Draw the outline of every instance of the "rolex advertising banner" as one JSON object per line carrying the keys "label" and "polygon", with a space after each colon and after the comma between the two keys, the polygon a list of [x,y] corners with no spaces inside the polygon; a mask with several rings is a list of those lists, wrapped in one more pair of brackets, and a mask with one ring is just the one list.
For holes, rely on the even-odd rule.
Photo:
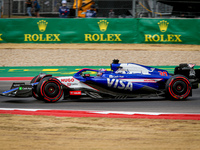
{"label": "rolex advertising banner", "polygon": [[156,44],[160,43],[165,44],[200,44],[200,29],[199,31],[200,25],[200,20],[198,19],[139,19],[138,22],[138,42],[141,43],[148,43],[148,44],[152,43]]}
{"label": "rolex advertising banner", "polygon": [[0,39],[2,44],[3,42],[10,43],[132,43],[137,40],[137,29],[136,25],[137,20],[131,19],[74,19],[76,18],[70,19],[49,19],[43,18],[39,19],[35,19],[29,18],[31,19],[0,19]]}
{"label": "rolex advertising banner", "polygon": [[137,19],[131,18],[72,18],[68,19],[54,18],[49,19],[47,18],[29,18],[25,19],[0,19],[0,43],[139,43],[156,44],[160,43],[167,44],[200,44],[200,29],[200,19],[145,19],[141,18]]}

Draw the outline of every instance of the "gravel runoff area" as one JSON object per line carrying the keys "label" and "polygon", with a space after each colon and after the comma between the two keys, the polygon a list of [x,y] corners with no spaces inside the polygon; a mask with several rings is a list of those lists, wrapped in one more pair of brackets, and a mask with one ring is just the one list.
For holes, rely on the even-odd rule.
{"label": "gravel runoff area", "polygon": [[136,150],[187,150],[199,150],[200,148],[199,142],[200,138],[200,121],[186,120],[142,119],[134,119],[94,118],[80,118],[58,117],[36,116],[30,116],[8,115],[0,114],[0,134],[1,150],[56,150],[54,149],[62,150]]}
{"label": "gravel runoff area", "polygon": [[6,43],[8,44],[0,44],[0,66],[107,66],[111,63],[113,59],[118,59],[122,62],[132,62],[147,65],[177,65],[181,63],[195,63],[196,65],[200,65],[200,45],[180,45],[158,44],[12,44]]}

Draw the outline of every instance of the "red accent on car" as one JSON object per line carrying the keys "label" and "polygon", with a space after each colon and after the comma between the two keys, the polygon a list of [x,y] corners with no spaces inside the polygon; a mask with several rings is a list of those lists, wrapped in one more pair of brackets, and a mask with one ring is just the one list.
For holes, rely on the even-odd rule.
{"label": "red accent on car", "polygon": [[70,95],[81,95],[81,91],[70,91]]}

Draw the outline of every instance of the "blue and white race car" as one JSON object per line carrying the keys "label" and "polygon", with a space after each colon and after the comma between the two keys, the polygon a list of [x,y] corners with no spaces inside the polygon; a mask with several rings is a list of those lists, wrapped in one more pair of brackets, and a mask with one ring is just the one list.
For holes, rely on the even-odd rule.
{"label": "blue and white race car", "polygon": [[131,98],[156,96],[165,97],[172,99],[180,100],[185,99],[189,96],[192,96],[192,89],[197,89],[200,82],[200,69],[194,69],[195,64],[181,64],[174,69],[174,74],[170,74],[165,70],[160,69],[142,65],[133,63],[119,63],[119,60],[113,60],[111,67],[111,72],[104,69],[97,70],[84,68],[79,71],[72,76],[60,77],[53,77],[50,75],[42,73],[36,76],[31,80],[30,85],[25,85],[25,83],[13,83],[11,89],[0,94],[3,96],[24,97],[28,97],[32,96],[39,100],[43,100],[47,102],[56,102],[61,99],[85,98],[100,99],[126,99]]}

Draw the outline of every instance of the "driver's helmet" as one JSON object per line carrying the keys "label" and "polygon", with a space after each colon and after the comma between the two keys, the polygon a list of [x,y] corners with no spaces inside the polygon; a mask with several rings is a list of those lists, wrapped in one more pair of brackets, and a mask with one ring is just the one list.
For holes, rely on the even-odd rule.
{"label": "driver's helmet", "polygon": [[85,75],[84,73],[84,77],[90,77],[90,74],[86,73]]}
{"label": "driver's helmet", "polygon": [[98,70],[100,71],[98,73],[97,71],[97,76],[101,76],[105,71],[108,71],[106,69],[102,68]]}

